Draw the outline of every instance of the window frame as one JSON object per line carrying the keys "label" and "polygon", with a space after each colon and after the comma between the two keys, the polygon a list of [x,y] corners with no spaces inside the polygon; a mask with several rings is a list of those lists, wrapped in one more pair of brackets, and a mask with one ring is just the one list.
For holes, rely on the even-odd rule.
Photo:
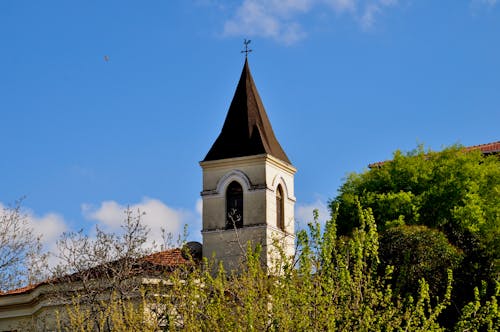
{"label": "window frame", "polygon": [[238,181],[233,180],[229,184],[226,189],[225,196],[225,228],[227,229],[242,228],[244,223],[244,194],[243,187]]}
{"label": "window frame", "polygon": [[279,184],[276,189],[275,201],[276,203],[276,224],[277,228],[283,231],[285,231],[285,224],[284,220],[285,214],[284,203],[285,199],[284,192],[282,188],[281,184]]}

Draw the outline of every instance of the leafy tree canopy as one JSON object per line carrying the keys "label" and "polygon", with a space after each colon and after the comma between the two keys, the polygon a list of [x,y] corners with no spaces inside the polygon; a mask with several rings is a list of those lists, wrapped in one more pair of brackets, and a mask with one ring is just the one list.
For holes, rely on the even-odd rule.
{"label": "leafy tree canopy", "polygon": [[431,228],[442,230],[455,245],[462,246],[465,236],[477,239],[480,246],[496,259],[495,265],[498,272],[498,260],[500,253],[500,164],[497,156],[483,156],[480,151],[467,151],[459,146],[452,146],[440,152],[425,151],[422,145],[407,154],[396,151],[392,160],[359,174],[351,174],[339,190],[339,195],[330,204],[340,203],[338,230],[340,234],[349,234],[353,228],[358,226],[356,215],[358,200],[362,206],[371,208],[378,223],[379,231],[398,225],[424,225]]}
{"label": "leafy tree canopy", "polygon": [[[339,195],[329,203],[332,210],[338,205],[338,234],[349,235],[359,226],[358,204],[373,211],[382,240],[381,251],[382,265],[393,265],[397,267],[394,274],[394,281],[397,291],[414,293],[415,280],[423,276],[431,286],[431,292],[438,293],[446,283],[444,270],[454,269],[454,284],[453,307],[457,308],[474,299],[473,288],[485,281],[491,286],[499,282],[500,268],[500,163],[498,156],[483,156],[480,151],[468,151],[457,144],[439,152],[427,151],[421,146],[409,153],[395,152],[393,160],[378,164],[360,174],[351,173],[339,190]],[[460,311],[450,312],[448,318],[455,319]]]}

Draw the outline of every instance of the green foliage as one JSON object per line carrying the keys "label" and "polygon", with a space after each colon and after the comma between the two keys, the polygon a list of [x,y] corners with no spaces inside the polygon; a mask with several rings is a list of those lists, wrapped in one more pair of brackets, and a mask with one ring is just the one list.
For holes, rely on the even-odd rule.
{"label": "green foliage", "polygon": [[438,230],[429,228],[425,226],[410,226],[404,225],[385,230],[381,235],[381,246],[380,255],[383,266],[391,265],[395,267],[394,278],[395,291],[402,294],[411,293],[416,293],[418,285],[418,281],[423,278],[428,282],[431,294],[436,295],[444,292],[447,286],[447,271],[455,269],[461,261],[462,255],[460,251],[450,243],[444,234]]}
{"label": "green foliage", "polygon": [[[115,331],[338,331],[446,331],[439,323],[439,318],[450,303],[452,278],[451,271],[447,272],[447,284],[439,299],[430,294],[428,285],[424,279],[418,280],[418,289],[415,296],[402,297],[393,292],[391,282],[393,268],[389,265],[382,276],[378,272],[380,265],[378,251],[380,243],[374,217],[370,209],[363,210],[358,206],[359,227],[353,230],[351,238],[337,236],[336,209],[322,231],[315,213],[315,220],[308,225],[308,229],[298,233],[298,250],[293,262],[289,257],[281,256],[281,273],[272,275],[262,264],[260,247],[248,244],[246,256],[238,271],[226,272],[221,263],[215,265],[207,260],[200,264],[188,266],[171,271],[148,286],[143,286],[141,294],[126,300],[113,294],[107,301],[105,309],[96,321],[91,309],[81,305],[77,297],[67,308],[65,329],[60,321],[59,330],[83,331]],[[493,331],[498,329],[499,313],[495,295],[488,300],[476,290],[476,300],[468,304],[463,311],[463,315],[455,327],[456,331],[473,330],[484,330]]]}
{"label": "green foliage", "polygon": [[474,300],[465,306],[462,311],[462,315],[455,328],[456,331],[485,331],[492,332],[500,330],[500,311],[498,307],[498,297],[500,294],[500,284],[497,283],[495,292],[488,300],[486,294],[486,284],[483,282],[481,293],[477,287],[474,290]]}
{"label": "green foliage", "polygon": [[[395,276],[400,283],[399,289],[407,290],[414,288],[416,278],[425,276],[432,286],[446,283],[444,270],[448,267],[455,268],[455,301],[460,306],[471,300],[473,296],[471,290],[483,280],[487,280],[491,289],[495,281],[499,281],[500,267],[500,166],[498,156],[485,157],[478,151],[467,151],[459,146],[453,146],[440,152],[425,151],[421,145],[415,150],[405,154],[399,151],[394,154],[393,160],[359,174],[351,174],[339,190],[339,195],[330,203],[331,207],[340,204],[338,234],[351,234],[352,230],[359,226],[359,221],[356,216],[358,204],[372,209],[385,244],[381,249],[385,264],[404,264],[398,267]],[[411,233],[409,228],[390,229],[404,225],[420,225],[443,232],[447,239],[428,232]],[[418,234],[426,234],[420,245],[416,242]],[[433,276],[432,270],[442,271]],[[394,247],[402,251],[398,256]],[[411,276],[412,272],[417,272],[418,277]],[[440,252],[445,256],[438,260]],[[425,256],[425,245],[429,254]],[[418,260],[417,266],[412,265]],[[461,264],[455,264],[461,260]]]}
{"label": "green foliage", "polygon": [[425,151],[421,145],[417,150],[404,154],[397,150],[392,160],[361,174],[351,174],[339,190],[340,195],[333,202],[342,204],[339,213],[339,229],[342,234],[346,234],[357,225],[356,210],[357,200],[363,207],[371,207],[383,230],[385,223],[404,218],[405,224],[419,224],[443,229],[447,226],[464,228],[472,232],[480,232],[491,241],[500,234],[499,226],[500,210],[499,202],[500,196],[500,169],[497,156],[483,157],[479,151],[467,152],[455,145],[440,152]]}
{"label": "green foliage", "polygon": [[[261,265],[260,249],[249,246],[245,262],[238,273],[226,273],[220,264],[217,274],[207,266],[185,273],[178,271],[169,276],[169,286],[163,292],[163,302],[167,308],[169,325],[167,330],[206,331],[332,331],[336,330],[357,331],[401,331],[406,329],[416,331],[442,330],[437,321],[439,315],[449,302],[451,288],[447,289],[441,301],[432,300],[425,281],[421,279],[419,293],[415,300],[409,298],[404,300],[394,294],[390,285],[391,269],[382,277],[378,277],[378,235],[371,210],[358,210],[360,225],[351,239],[337,237],[335,217],[330,220],[322,232],[317,219],[310,223],[307,231],[298,232],[298,253],[294,264],[285,264],[280,275],[269,275],[266,268]],[[284,262],[289,258],[282,257]]]}
{"label": "green foliage", "polygon": [[62,311],[56,313],[58,331],[78,331],[82,332],[105,331],[133,331],[152,332],[159,331],[161,322],[160,316],[155,315],[154,309],[158,307],[158,298],[147,296],[143,288],[135,297],[124,299],[115,293],[107,294],[101,302],[101,310],[98,315],[94,315],[92,304],[84,304],[80,296],[75,296],[69,304]]}

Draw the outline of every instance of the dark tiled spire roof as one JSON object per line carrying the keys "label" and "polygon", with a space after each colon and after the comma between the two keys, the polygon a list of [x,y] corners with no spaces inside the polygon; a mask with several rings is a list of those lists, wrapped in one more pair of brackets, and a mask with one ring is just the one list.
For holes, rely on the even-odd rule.
{"label": "dark tiled spire roof", "polygon": [[217,139],[205,157],[204,161],[208,161],[236,157],[248,156],[262,154],[268,154],[288,163],[290,162],[287,156],[276,138],[260,97],[257,90],[250,71],[247,59],[246,59],[242,73],[227,115],[222,129]]}

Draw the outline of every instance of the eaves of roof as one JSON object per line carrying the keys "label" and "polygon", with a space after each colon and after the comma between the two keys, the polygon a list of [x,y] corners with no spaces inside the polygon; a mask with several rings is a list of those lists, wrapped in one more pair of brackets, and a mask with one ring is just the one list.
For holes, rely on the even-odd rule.
{"label": "eaves of roof", "polygon": [[[159,270],[170,269],[174,269],[178,267],[192,265],[194,262],[184,257],[180,248],[176,248],[174,249],[166,250],[154,253],[146,256],[137,260],[137,264],[142,266],[142,268]],[[24,294],[32,292],[37,288],[43,285],[58,283],[61,280],[46,280],[42,282],[28,285],[23,287],[4,292],[0,292],[0,297],[4,296]],[[78,274],[73,274],[75,275],[68,276],[70,280],[78,280]],[[99,274],[99,267],[95,267],[96,275]]]}

